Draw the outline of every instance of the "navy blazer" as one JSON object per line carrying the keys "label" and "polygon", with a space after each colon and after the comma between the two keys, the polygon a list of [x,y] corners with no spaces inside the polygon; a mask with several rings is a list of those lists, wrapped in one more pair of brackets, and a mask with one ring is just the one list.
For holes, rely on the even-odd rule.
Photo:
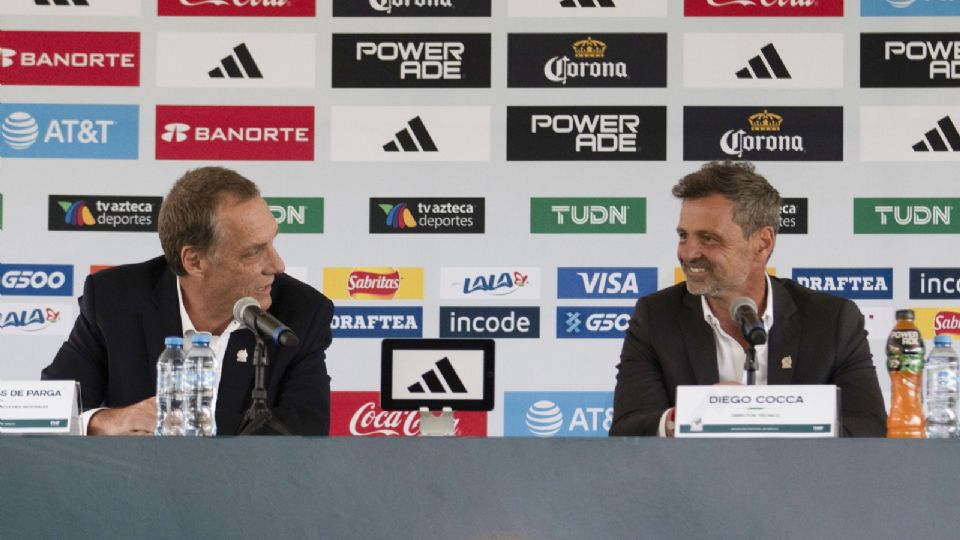
{"label": "navy blazer", "polygon": [[[885,437],[886,433],[886,414],[864,327],[863,316],[852,301],[807,289],[792,281],[770,277],[773,296],[774,322],[768,337],[768,384],[836,384],[840,389],[840,411],[844,435]],[[609,435],[656,435],[662,414],[676,403],[676,386],[681,385],[711,385],[720,382],[713,331],[704,318],[701,297],[688,293],[685,282],[638,299],[634,314],[629,323],[621,354],[614,399],[614,416]],[[787,368],[780,360],[788,356],[793,359]]]}
{"label": "navy blazer", "polygon": [[[156,361],[164,347],[164,337],[183,335],[175,277],[162,256],[142,263],[113,267],[87,277],[82,295],[79,299],[80,313],[69,336],[50,365],[41,372],[42,379],[76,380],[80,382],[83,409],[127,406],[156,395]],[[327,435],[329,431],[330,383],[325,364],[325,351],[332,339],[330,326],[334,309],[331,301],[313,288],[285,274],[278,274],[271,289],[272,304],[269,312],[289,326],[301,340],[295,349],[281,348],[268,341],[265,347],[269,363],[265,375],[268,403],[274,416],[296,435]],[[252,363],[255,341],[252,331],[242,328],[231,333],[223,360],[216,410],[218,434],[230,435],[238,432],[244,413],[250,405],[254,374]],[[247,362],[237,361],[240,350],[247,350]]]}

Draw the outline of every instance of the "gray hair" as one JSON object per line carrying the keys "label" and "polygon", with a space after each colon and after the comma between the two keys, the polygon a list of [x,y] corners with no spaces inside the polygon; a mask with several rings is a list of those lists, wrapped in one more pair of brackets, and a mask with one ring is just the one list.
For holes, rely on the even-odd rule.
{"label": "gray hair", "polygon": [[755,166],[749,162],[715,161],[706,164],[699,170],[684,177],[673,187],[672,194],[679,199],[697,199],[716,194],[724,196],[733,203],[733,220],[742,230],[745,238],[762,228],[770,225],[776,234],[779,229],[782,200],[777,190],[761,175],[755,172]]}

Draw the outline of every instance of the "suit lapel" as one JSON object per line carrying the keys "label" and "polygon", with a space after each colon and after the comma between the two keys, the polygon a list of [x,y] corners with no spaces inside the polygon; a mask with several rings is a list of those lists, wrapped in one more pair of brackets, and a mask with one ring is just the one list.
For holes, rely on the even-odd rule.
{"label": "suit lapel", "polygon": [[[245,328],[239,328],[231,333],[222,361],[221,380],[218,388],[217,407],[217,412],[238,412],[242,414],[246,400],[250,395],[254,374],[253,363],[254,357],[255,339],[253,333]],[[232,431],[223,429],[222,433],[232,433]],[[241,354],[240,351],[246,351],[246,355]]]}
{"label": "suit lapel", "polygon": [[679,324],[690,363],[697,385],[709,385],[716,384],[719,380],[719,373],[713,334],[711,329],[704,319],[702,304],[700,297],[685,292],[683,297],[684,307],[679,314]]}
{"label": "suit lapel", "polygon": [[798,354],[801,329],[801,324],[797,315],[797,308],[792,298],[784,286],[775,278],[771,278],[771,286],[773,293],[774,323],[769,333],[768,360],[768,384],[772,385],[781,384],[790,384],[797,369]]}
{"label": "suit lapel", "polygon": [[156,381],[156,360],[164,346],[164,338],[170,336],[182,336],[183,332],[176,286],[176,276],[164,264],[163,269],[151,293],[152,306],[142,311],[146,357],[142,360],[147,362],[151,375],[151,380]]}

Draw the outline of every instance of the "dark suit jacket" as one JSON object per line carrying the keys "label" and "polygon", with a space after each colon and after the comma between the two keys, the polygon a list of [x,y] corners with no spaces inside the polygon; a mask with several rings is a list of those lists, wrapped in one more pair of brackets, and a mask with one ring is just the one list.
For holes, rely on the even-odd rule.
{"label": "dark suit jacket", "polygon": [[[127,406],[156,395],[156,361],[164,346],[164,337],[183,335],[175,278],[162,256],[142,263],[115,267],[87,277],[79,302],[80,313],[70,334],[53,361],[42,373],[43,379],[71,379],[81,382],[82,408]],[[289,326],[302,341],[296,349],[280,348],[268,341],[266,347],[268,362],[265,379],[269,406],[276,417],[296,435],[327,435],[329,431],[330,393],[324,352],[331,342],[332,302],[313,288],[284,274],[276,276],[271,292],[272,304],[269,312]],[[253,333],[245,328],[232,332],[223,360],[216,412],[218,434],[237,434],[244,413],[250,404],[254,373],[252,363],[255,341]],[[243,348],[249,353],[247,363],[237,362],[237,354]]]}
{"label": "dark suit jacket", "polygon": [[[836,384],[840,389],[842,427],[845,435],[883,437],[886,433],[886,414],[864,328],[863,317],[854,302],[804,288],[794,282],[770,277],[773,294],[774,322],[768,337],[768,384]],[[677,385],[709,385],[718,383],[719,375],[713,331],[704,319],[701,298],[687,292],[685,282],[639,299],[628,327],[619,365],[614,400],[614,418],[609,435],[656,435],[661,415],[676,403]],[[792,369],[783,369],[780,360],[788,355],[792,357]]]}

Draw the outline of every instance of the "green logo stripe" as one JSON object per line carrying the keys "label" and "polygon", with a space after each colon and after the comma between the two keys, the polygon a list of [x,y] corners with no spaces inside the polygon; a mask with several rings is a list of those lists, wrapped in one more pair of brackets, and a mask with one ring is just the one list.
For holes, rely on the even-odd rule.
{"label": "green logo stripe", "polygon": [[531,233],[551,233],[568,234],[591,233],[620,234],[641,234],[646,232],[646,198],[531,198]]}
{"label": "green logo stripe", "polygon": [[854,203],[854,234],[960,234],[960,199],[954,198],[855,198]]}
{"label": "green logo stripe", "polygon": [[32,419],[28,420],[4,419],[0,419],[0,428],[12,429],[35,428],[50,428],[67,427],[68,423],[68,419]]}
{"label": "green logo stripe", "polygon": [[323,233],[324,227],[324,198],[299,198],[277,197],[267,197],[266,200],[274,217],[280,226],[280,233],[310,233],[314,234]]}

